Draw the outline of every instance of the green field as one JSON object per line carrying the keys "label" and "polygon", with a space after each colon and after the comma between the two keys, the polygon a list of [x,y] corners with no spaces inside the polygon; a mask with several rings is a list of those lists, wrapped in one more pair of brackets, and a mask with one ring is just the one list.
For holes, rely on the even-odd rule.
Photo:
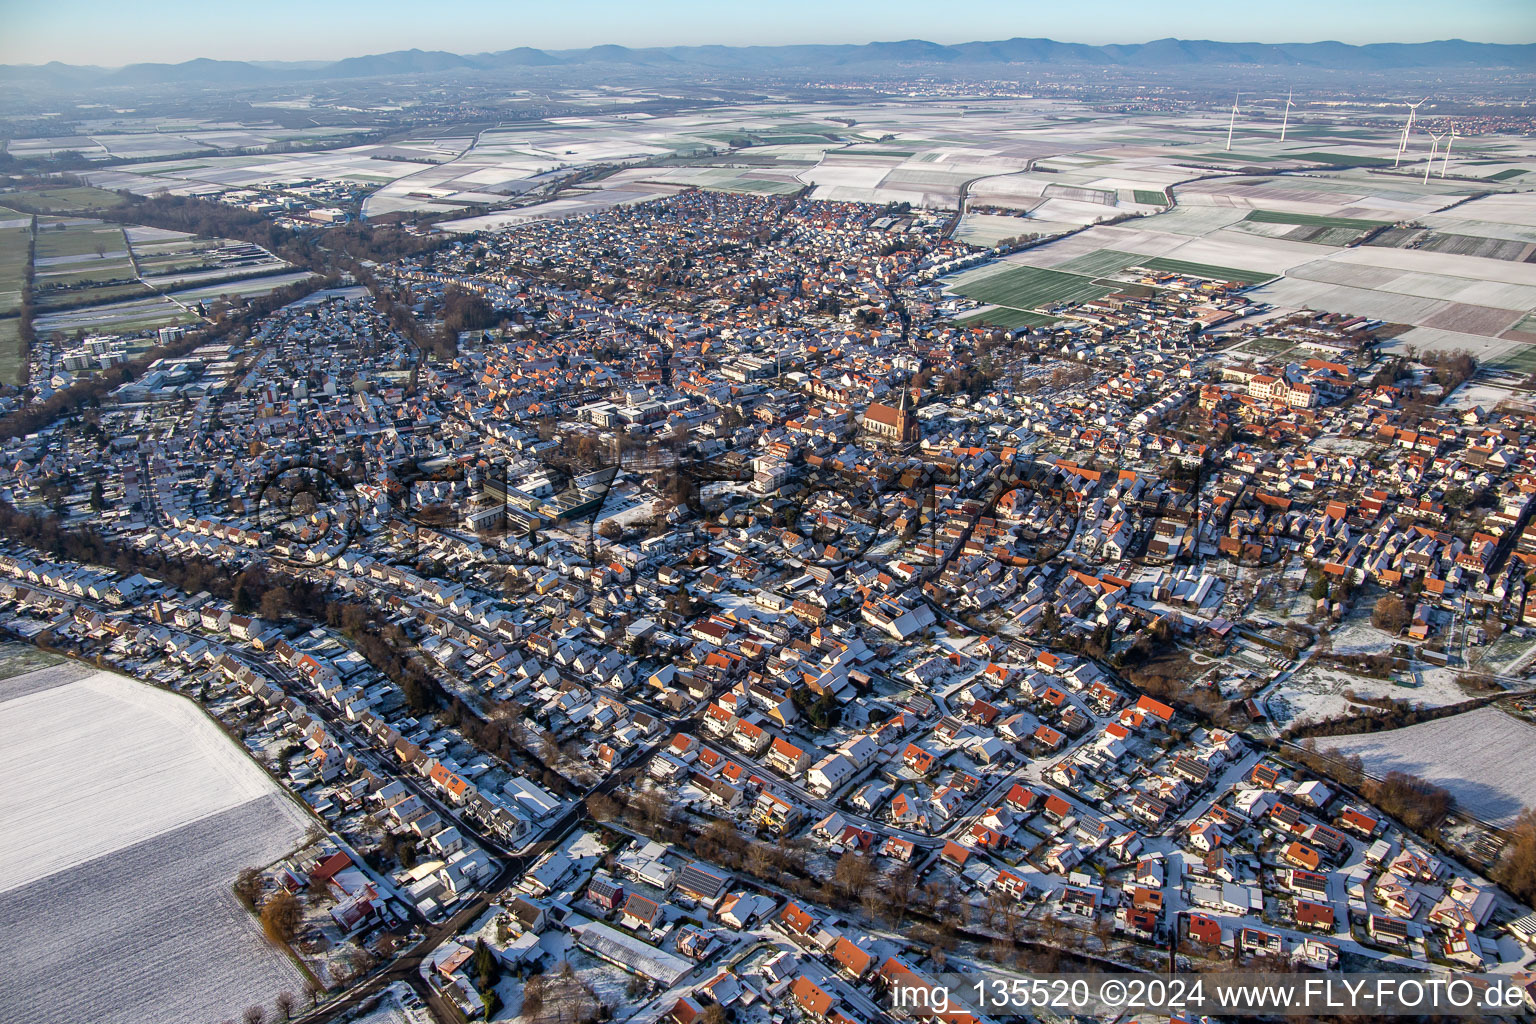
{"label": "green field", "polygon": [[20,385],[25,384],[27,375],[22,355],[19,331],[19,319],[13,316],[0,319],[0,383]]}
{"label": "green field", "polygon": [[95,287],[49,292],[34,291],[35,308],[39,314],[58,310],[62,308],[78,308],[90,305],[143,297],[150,293],[144,284],[135,281],[113,284],[103,284]]}
{"label": "green field", "polygon": [[1163,206],[1170,206],[1165,192],[1158,190],[1149,190],[1135,189],[1133,193],[1135,203]]}
{"label": "green field", "polygon": [[1296,346],[1294,342],[1284,339],[1265,336],[1254,339],[1241,347],[1242,352],[1270,356],[1288,351]]}
{"label": "green field", "polygon": [[0,314],[13,313],[20,309],[21,293],[27,266],[30,231],[27,227],[0,230]]}
{"label": "green field", "polygon": [[41,290],[51,285],[56,286],[89,283],[121,279],[134,280],[133,262],[125,259],[93,259],[62,264],[54,268],[44,267],[37,270],[34,277],[34,288]]}
{"label": "green field", "polygon": [[1054,269],[1070,273],[1091,277],[1098,277],[1115,274],[1128,267],[1141,264],[1148,258],[1143,255],[1107,249],[1099,249],[1067,261]]}
{"label": "green field", "polygon": [[0,679],[6,679],[54,665],[67,663],[67,659],[62,656],[43,651],[29,643],[8,641],[0,644]]}
{"label": "green field", "polygon": [[1019,266],[957,285],[955,291],[975,301],[1009,307],[1018,310],[1029,310],[1062,302],[1076,302],[1090,300],[1110,293],[1111,289],[1097,285],[1088,277],[1066,272],[1023,266]]}
{"label": "green field", "polygon": [[1358,156],[1349,156],[1340,154],[1323,152],[1308,152],[1287,154],[1287,159],[1320,163],[1333,166],[1350,167],[1381,167],[1390,166],[1391,162],[1381,158]]}
{"label": "green field", "polygon": [[765,134],[760,136],[764,145],[796,145],[825,144],[836,141],[829,135],[802,135],[798,134],[772,135]]}
{"label": "green field", "polygon": [[109,208],[123,204],[125,199],[113,192],[86,186],[34,189],[0,194],[0,206],[26,213],[43,214],[71,214]]}
{"label": "green field", "polygon": [[1150,269],[1174,273],[1184,274],[1224,281],[1252,284],[1273,279],[1276,274],[1217,266],[1160,257],[1144,261],[1142,265]]}
{"label": "green field", "polygon": [[699,184],[699,188],[710,191],[735,192],[765,194],[791,194],[807,187],[801,184],[758,179],[728,179],[723,181]]}
{"label": "green field", "polygon": [[972,314],[956,320],[957,324],[964,327],[988,325],[1011,329],[1021,327],[1045,327],[1057,322],[1060,318],[1003,307]]}
{"label": "green field", "polygon": [[1495,181],[1503,181],[1528,173],[1527,169],[1519,168],[1508,168],[1489,176],[1484,180]]}
{"label": "green field", "polygon": [[1253,222],[1298,225],[1357,228],[1363,231],[1378,227],[1386,226],[1391,222],[1291,213],[1267,210],[1253,210],[1244,219]]}
{"label": "green field", "polygon": [[1536,373],[1536,345],[1522,345],[1490,360],[1486,365],[1491,369],[1524,374]]}
{"label": "green field", "polygon": [[1221,151],[1199,154],[1205,158],[1220,161],[1242,161],[1257,164],[1271,163],[1281,159],[1286,159],[1290,157],[1275,155],[1260,155]]}
{"label": "green field", "polygon": [[121,228],[116,226],[103,226],[98,223],[62,226],[62,222],[53,222],[46,225],[39,221],[35,259],[40,260],[59,257],[94,255],[99,247],[103,253],[120,252],[126,251],[128,247]]}

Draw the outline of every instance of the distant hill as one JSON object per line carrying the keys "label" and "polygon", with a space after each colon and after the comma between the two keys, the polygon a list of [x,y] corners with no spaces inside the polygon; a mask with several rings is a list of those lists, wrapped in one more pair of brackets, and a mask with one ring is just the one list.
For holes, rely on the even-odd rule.
{"label": "distant hill", "polygon": [[992,67],[1007,65],[1071,65],[1080,67],[1173,68],[1202,65],[1361,71],[1499,68],[1536,71],[1536,44],[1491,44],[1454,40],[1356,45],[1333,42],[1273,44],[1164,39],[1138,44],[1095,46],[1044,39],[1018,38],[946,45],[916,39],[858,45],[688,46],[637,49],[611,44],[576,50],[546,51],[527,47],[469,55],[413,49],[326,62],[252,62],[199,59],[177,64],[135,64],[113,69],[60,64],[0,66],[0,82],[71,87],[205,83],[228,85],[499,70],[515,68],[594,65],[771,72],[836,68],[875,71],[917,66]]}

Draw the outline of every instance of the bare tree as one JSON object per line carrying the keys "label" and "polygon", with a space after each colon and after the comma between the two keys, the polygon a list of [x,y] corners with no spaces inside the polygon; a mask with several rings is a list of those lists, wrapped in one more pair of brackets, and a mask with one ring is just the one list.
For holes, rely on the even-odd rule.
{"label": "bare tree", "polygon": [[256,902],[262,891],[263,882],[260,870],[253,867],[247,867],[240,871],[234,886],[234,890],[237,898],[250,909],[254,909]]}
{"label": "bare tree", "polygon": [[279,1024],[285,1024],[291,1017],[297,1002],[295,995],[291,992],[285,990],[279,993],[275,1000]]}
{"label": "bare tree", "polygon": [[522,1010],[524,1016],[530,1019],[537,1017],[543,1007],[545,990],[545,979],[543,973],[534,973],[524,983]]}
{"label": "bare tree", "polygon": [[297,935],[299,927],[302,922],[302,911],[297,900],[292,894],[285,891],[279,891],[267,900],[261,910],[261,921],[267,937],[276,945],[284,945],[291,944]]}
{"label": "bare tree", "polygon": [[263,1024],[265,1017],[265,1011],[263,1007],[259,1005],[253,1005],[245,1010],[242,1018],[243,1024]]}

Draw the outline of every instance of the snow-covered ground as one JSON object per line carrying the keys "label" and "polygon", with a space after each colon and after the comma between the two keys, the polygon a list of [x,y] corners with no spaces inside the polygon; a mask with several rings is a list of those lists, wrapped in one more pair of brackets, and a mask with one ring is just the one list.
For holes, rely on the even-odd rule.
{"label": "snow-covered ground", "polygon": [[[98,672],[78,681],[8,700],[0,720],[0,773],[8,782],[0,791],[0,819],[10,830],[7,856],[0,860],[0,894],[276,791],[269,778],[234,745],[189,700],[112,673]],[[304,828],[295,812],[296,836]]]}
{"label": "snow-covered ground", "polygon": [[1367,773],[1379,777],[1395,770],[1417,775],[1450,791],[1461,809],[1490,824],[1507,825],[1527,806],[1536,806],[1536,726],[1491,706],[1453,716],[1400,729],[1362,735],[1318,739],[1319,748],[1362,757]]}
{"label": "snow-covered ground", "polygon": [[[1350,672],[1335,667],[1309,664],[1279,683],[1266,697],[1270,712],[1280,724],[1302,721],[1318,722],[1359,712],[1361,700],[1384,697],[1437,707],[1466,701],[1473,695],[1459,685],[1456,671],[1415,663],[1410,673],[1397,673],[1393,679],[1381,679]],[[1351,700],[1346,691],[1351,692],[1356,699]]]}
{"label": "snow-covered ground", "polygon": [[308,823],[301,811],[188,700],[106,672],[39,689],[36,673],[0,684],[0,766],[8,783],[0,793],[0,819],[11,839],[6,858],[0,858],[0,920],[19,954],[0,967],[0,1020],[121,1024],[237,1019],[250,1005],[263,1004],[270,1016],[276,994],[286,990],[302,998],[304,980],[286,956],[266,943],[255,922],[236,902],[230,886],[241,867],[268,864],[294,847]]}

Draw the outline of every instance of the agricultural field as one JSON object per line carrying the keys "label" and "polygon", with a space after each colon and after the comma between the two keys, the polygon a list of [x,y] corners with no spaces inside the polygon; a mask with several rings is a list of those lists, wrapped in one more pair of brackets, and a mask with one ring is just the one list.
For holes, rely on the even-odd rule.
{"label": "agricultural field", "polygon": [[1082,301],[1106,295],[1113,289],[1095,283],[1089,277],[1054,270],[1003,264],[1002,269],[988,268],[991,272],[981,276],[969,277],[962,275],[950,285],[950,289],[975,301],[1021,310],[1033,310],[1068,301]]}
{"label": "agricultural field", "polygon": [[89,333],[127,333],[166,326],[192,323],[199,318],[194,313],[163,296],[148,296],[143,298],[111,302],[100,305],[40,314],[34,319],[34,329],[40,338],[57,331],[68,333],[83,330]]}
{"label": "agricultural field", "polygon": [[27,380],[27,368],[20,336],[20,321],[16,316],[0,318],[0,384],[23,386]]}
{"label": "agricultural field", "polygon": [[[68,660],[61,656],[46,652],[31,644],[17,641],[0,641],[0,681],[48,667],[69,664]],[[81,670],[76,668],[71,670],[83,675]]]}
{"label": "agricultural field", "polygon": [[63,307],[110,301],[144,294],[144,288],[137,282],[135,268],[121,227],[87,219],[54,220],[39,218],[34,265],[33,293],[35,306],[40,313]]}
{"label": "agricultural field", "polygon": [[268,945],[229,889],[240,867],[270,863],[298,844],[309,817],[188,700],[111,673],[82,673],[72,664],[0,681],[0,761],[11,783],[0,796],[3,819],[16,825],[10,854],[0,865],[0,906],[9,938],[28,949],[0,971],[0,1018],[41,1022],[200,1022],[228,1017],[254,1002],[269,1004],[279,990],[302,991],[303,978],[288,958]]}
{"label": "agricultural field", "polygon": [[15,313],[20,307],[22,290],[25,280],[30,240],[30,230],[25,221],[6,220],[0,223],[0,316]]}
{"label": "agricultural field", "polygon": [[981,325],[993,326],[1008,329],[1015,329],[1023,327],[1045,327],[1057,322],[1061,318],[999,306],[993,306],[957,319],[955,323],[965,327]]}
{"label": "agricultural field", "polygon": [[1225,281],[1253,284],[1272,279],[1273,275],[1259,271],[1247,270],[1161,257],[1145,260],[1144,265],[1149,269],[1196,276]]}
{"label": "agricultural field", "polygon": [[1416,775],[1450,791],[1460,809],[1490,824],[1508,826],[1527,806],[1536,806],[1536,726],[1491,706],[1399,729],[1363,735],[1319,738],[1318,747],[1331,752],[1362,757],[1366,772],[1378,778],[1394,770]]}
{"label": "agricultural field", "polygon": [[963,216],[955,236],[958,240],[969,244],[987,247],[995,246],[1004,241],[1037,231],[1038,227],[1032,222],[1024,218],[1002,215],[968,213]]}
{"label": "agricultural field", "polygon": [[1536,344],[1517,344],[1495,355],[1484,364],[1488,369],[1501,372],[1524,375],[1536,373]]}
{"label": "agricultural field", "polygon": [[1418,250],[1526,263],[1536,250],[1536,243],[1500,238],[1438,232],[1432,231],[1415,245]]}
{"label": "agricultural field", "polygon": [[122,228],[89,219],[63,219],[39,218],[37,226],[37,240],[34,258],[36,268],[42,268],[75,261],[75,257],[100,259],[126,257],[128,251]]}
{"label": "agricultural field", "polygon": [[76,219],[53,222],[39,230],[34,285],[37,313],[33,326],[39,334],[82,331],[121,333],[194,322],[198,315],[188,307],[222,297],[262,294],[307,276],[259,246],[228,239],[202,239],[183,233],[151,228],[106,226],[97,221]]}
{"label": "agricultural field", "polygon": [[1364,220],[1352,218],[1291,213],[1271,210],[1255,210],[1247,215],[1244,219],[1251,222],[1329,227],[1355,228],[1364,231],[1372,228],[1385,226],[1392,222]]}
{"label": "agricultural field", "polygon": [[1148,258],[1139,254],[1106,249],[1101,249],[1072,259],[1059,265],[1055,269],[1071,273],[1075,273],[1093,277],[1114,275],[1131,266],[1142,264]]}
{"label": "agricultural field", "polygon": [[0,193],[0,207],[28,214],[73,214],[88,213],[111,208],[122,204],[127,201],[116,193],[87,186],[66,186],[62,187],[29,189]]}

